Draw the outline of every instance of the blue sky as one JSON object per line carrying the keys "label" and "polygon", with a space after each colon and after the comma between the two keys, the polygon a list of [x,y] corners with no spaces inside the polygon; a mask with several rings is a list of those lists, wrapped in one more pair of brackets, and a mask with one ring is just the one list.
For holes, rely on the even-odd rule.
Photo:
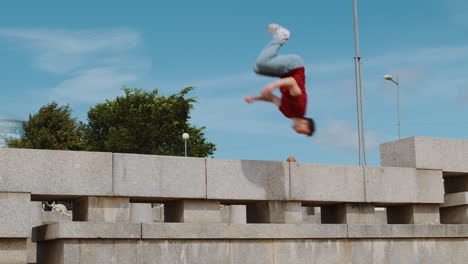
{"label": "blue sky", "polygon": [[[206,137],[217,145],[216,158],[265,160],[284,160],[290,155],[303,162],[342,164],[358,164],[354,76],[354,49],[352,0],[310,1],[179,1],[68,1],[36,2],[11,1],[4,3],[0,12],[0,49],[2,80],[0,113],[12,114],[24,119],[52,100],[72,106],[75,116],[86,122],[87,109],[95,104],[122,94],[121,86],[150,89],[159,88],[162,94],[171,94],[187,86],[198,87],[191,95],[198,98],[191,120],[193,124],[206,127]],[[382,1],[360,0],[359,7],[364,97],[366,138],[369,164],[379,165],[378,145],[397,138],[396,90],[394,85],[382,79],[383,74],[398,75],[401,83],[401,115],[402,137],[424,136],[468,139],[468,3],[462,0]],[[274,79],[256,76],[251,69],[258,53],[271,38],[265,31],[267,23],[279,23],[292,30],[291,38],[280,52],[301,54],[306,64],[309,99],[308,115],[316,119],[318,131],[312,139],[296,134],[291,128],[291,122],[271,105],[261,103],[249,105],[242,100],[244,96],[257,94],[261,87]]]}

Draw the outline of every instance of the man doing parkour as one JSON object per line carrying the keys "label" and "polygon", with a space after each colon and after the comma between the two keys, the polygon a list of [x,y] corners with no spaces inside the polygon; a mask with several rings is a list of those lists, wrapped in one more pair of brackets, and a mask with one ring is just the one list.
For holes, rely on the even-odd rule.
{"label": "man doing parkour", "polygon": [[[261,96],[249,96],[245,97],[246,103],[252,103],[255,101],[263,101],[275,104],[283,114],[285,116],[293,120],[293,128],[297,133],[312,136],[315,130],[315,125],[313,119],[305,117],[307,102],[307,95],[305,87],[305,70],[303,60],[297,55],[278,55],[277,53],[281,46],[285,44],[290,35],[290,31],[283,27],[277,24],[271,24],[267,26],[267,31],[272,34],[273,38],[261,52],[257,59],[254,71],[258,74],[274,77],[279,77],[280,79],[265,86],[261,91]],[[273,91],[279,87],[281,94],[281,98],[273,94]]]}

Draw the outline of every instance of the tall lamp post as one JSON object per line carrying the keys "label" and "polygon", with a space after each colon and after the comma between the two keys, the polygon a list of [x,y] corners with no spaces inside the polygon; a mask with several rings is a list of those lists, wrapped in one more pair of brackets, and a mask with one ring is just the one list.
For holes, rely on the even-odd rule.
{"label": "tall lamp post", "polygon": [[354,26],[355,48],[355,58],[354,56],[355,64],[356,93],[357,109],[358,131],[359,155],[359,166],[366,166],[366,158],[364,126],[364,115],[362,99],[363,98],[362,91],[362,73],[361,69],[362,61],[362,57],[360,56],[359,41],[358,18],[358,11],[357,0],[353,0],[354,14]]}
{"label": "tall lamp post", "polygon": [[183,133],[182,137],[185,142],[185,157],[187,157],[187,141],[189,138],[189,134],[187,133]]}
{"label": "tall lamp post", "polygon": [[400,88],[399,79],[397,75],[397,80],[395,81],[391,75],[384,75],[384,79],[392,82],[396,84],[397,86],[397,103],[398,121],[398,136],[399,140],[401,138],[400,125]]}

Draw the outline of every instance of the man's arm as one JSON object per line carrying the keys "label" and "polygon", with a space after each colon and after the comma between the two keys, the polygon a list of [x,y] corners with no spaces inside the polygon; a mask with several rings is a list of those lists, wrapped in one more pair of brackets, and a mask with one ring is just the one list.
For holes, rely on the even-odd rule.
{"label": "man's arm", "polygon": [[295,79],[291,77],[286,77],[288,78],[283,78],[276,81],[267,85],[262,89],[261,93],[262,95],[267,97],[276,89],[282,87],[287,87],[289,88],[289,92],[291,96],[296,96],[302,94],[302,92]]}

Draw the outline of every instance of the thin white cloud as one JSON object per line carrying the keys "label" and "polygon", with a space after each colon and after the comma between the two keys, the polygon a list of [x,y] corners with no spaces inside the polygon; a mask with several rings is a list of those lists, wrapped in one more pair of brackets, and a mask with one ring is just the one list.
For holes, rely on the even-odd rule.
{"label": "thin white cloud", "polygon": [[38,29],[5,28],[0,28],[0,37],[17,41],[24,47],[28,49],[33,53],[34,63],[39,69],[53,73],[66,73],[93,62],[97,56],[114,53],[114,55],[131,50],[139,46],[142,41],[140,34],[135,31],[127,29],[95,30],[68,31],[64,30]]}
{"label": "thin white cloud", "polygon": [[72,99],[84,102],[91,102],[101,101],[115,96],[122,92],[118,89],[127,83],[138,79],[137,75],[133,73],[120,72],[119,69],[111,68],[94,68],[78,73],[73,77],[63,81],[52,90],[53,96],[59,99]]}
{"label": "thin white cloud", "polygon": [[50,90],[50,98],[71,103],[81,102],[90,103],[112,97],[120,93],[120,88],[125,85],[131,85],[131,82],[144,78],[151,68],[151,63],[148,59],[137,54],[137,49],[142,43],[142,38],[139,32],[129,29],[71,30],[8,28],[0,28],[0,38],[8,39],[19,43],[21,47],[31,52],[33,64],[40,70],[62,76],[63,80]]}
{"label": "thin white cloud", "polygon": [[[317,135],[314,137],[313,142],[328,148],[330,148],[347,152],[358,152],[358,144],[357,140],[358,136],[357,129],[352,125],[350,121],[340,120],[332,120],[327,123],[324,128],[317,130]],[[385,138],[384,135],[376,131],[365,131],[366,145],[366,150],[374,150],[378,148],[381,143],[385,142]]]}

